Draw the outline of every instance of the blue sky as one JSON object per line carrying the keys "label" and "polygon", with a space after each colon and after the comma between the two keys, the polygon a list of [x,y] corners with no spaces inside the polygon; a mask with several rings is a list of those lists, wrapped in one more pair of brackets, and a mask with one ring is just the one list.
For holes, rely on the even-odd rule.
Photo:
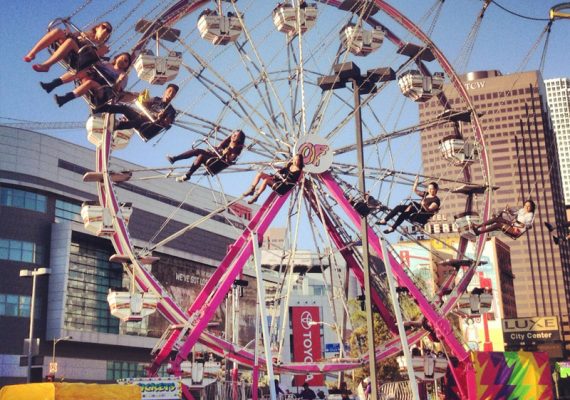
{"label": "blue sky", "polygon": [[[77,100],[60,109],[56,106],[51,95],[47,95],[37,83],[41,80],[52,80],[64,71],[55,65],[49,73],[36,73],[22,58],[35,42],[45,32],[48,22],[56,17],[69,15],[82,8],[73,19],[80,28],[102,18],[121,28],[116,30],[111,41],[132,43],[136,35],[132,29],[137,13],[131,11],[138,2],[134,0],[58,1],[27,0],[4,2],[0,20],[0,49],[3,61],[0,65],[0,122],[37,121],[84,121],[88,115],[86,103]],[[531,52],[547,22],[530,20],[514,16],[492,3],[486,12],[466,71],[498,69],[504,74],[539,68],[544,40]],[[444,3],[441,14],[431,36],[432,40],[452,63],[457,60],[482,5],[480,0],[449,0]],[[165,165],[164,154],[174,153],[191,145],[196,138],[174,127],[159,144],[143,143],[137,138],[131,141],[129,148],[120,154],[122,158],[145,165]],[[549,78],[570,76],[570,52],[568,48],[570,33],[570,20],[559,20],[553,23],[543,77]],[[516,13],[533,18],[547,18],[549,9],[560,1],[540,0],[498,0],[500,5]],[[424,0],[401,0],[391,2],[413,21],[417,22],[435,2]],[[184,89],[175,101],[176,108],[205,111],[216,109],[211,100],[196,101],[194,92]],[[84,130],[45,131],[62,139],[89,146]],[[251,175],[236,180],[234,174],[229,189],[231,194],[238,194],[245,187]],[[258,16],[262,12],[248,0],[237,2],[238,7],[246,8],[246,18]],[[196,16],[189,16],[177,26],[185,34],[195,29]],[[210,51],[204,43],[195,42],[194,46],[207,57]],[[165,3],[146,1],[141,8],[151,9]],[[162,87],[150,89],[155,96],[161,93]],[[272,43],[268,43],[265,49],[271,58]],[[271,7],[278,2],[255,2]],[[44,60],[46,52],[38,55],[36,60]],[[131,72],[131,83],[136,81],[136,74]],[[524,66],[523,61],[530,54],[528,61]],[[311,32],[307,37],[307,44],[311,39]],[[57,93],[68,91],[68,86]],[[254,159],[245,155],[246,161]],[[332,21],[322,21],[326,25]],[[139,83],[135,89],[143,87]],[[333,31],[340,29],[333,26]]]}
{"label": "blue sky", "polygon": [[[22,61],[23,55],[44,32],[49,21],[55,17],[69,15],[83,5],[84,1],[57,1],[24,0],[4,2],[0,20],[0,49],[3,61],[0,65],[0,117],[37,121],[82,121],[87,115],[86,106],[78,101],[61,109],[57,108],[52,98],[44,93],[38,85],[40,79],[54,78],[60,71],[59,67],[53,68],[49,74],[36,74],[29,65]],[[516,72],[547,22],[542,21],[529,21],[510,15],[492,3],[485,14],[468,70],[499,69],[504,73]],[[483,2],[476,0],[455,0],[445,2],[440,20],[434,31],[433,40],[444,52],[451,61],[455,60]],[[570,76],[570,53],[567,40],[570,36],[570,20],[559,20],[553,24],[544,76],[546,78]],[[537,18],[546,18],[550,7],[561,2],[548,0],[499,0],[499,4],[520,14]],[[82,27],[96,17],[107,12],[118,5],[118,1],[97,0],[80,11],[73,20]],[[415,22],[434,2],[423,0],[405,0],[392,3]],[[528,63],[526,69],[538,69],[542,48],[542,42]],[[111,11],[104,17],[114,23],[125,17],[125,8],[118,7],[117,11]],[[63,138],[75,139],[77,132],[51,132]]]}

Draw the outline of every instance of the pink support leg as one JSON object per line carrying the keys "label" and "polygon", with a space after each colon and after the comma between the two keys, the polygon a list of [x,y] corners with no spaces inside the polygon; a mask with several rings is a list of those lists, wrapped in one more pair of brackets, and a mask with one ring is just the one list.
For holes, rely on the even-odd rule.
{"label": "pink support leg", "polygon": [[[387,267],[391,267],[398,281],[406,287],[415,300],[423,314],[434,329],[439,339],[444,341],[461,363],[470,363],[469,354],[455,337],[451,326],[449,322],[446,318],[435,311],[430,303],[419,289],[414,284],[403,268],[392,255],[389,255],[389,260],[383,260]],[[330,173],[325,173],[321,175],[321,179],[327,187],[332,195],[343,209],[356,227],[359,228],[361,220],[359,215],[344,196],[344,192],[332,177]],[[370,244],[378,256],[382,259],[382,253],[378,237],[371,227],[368,232]],[[460,390],[466,389],[458,380]]]}

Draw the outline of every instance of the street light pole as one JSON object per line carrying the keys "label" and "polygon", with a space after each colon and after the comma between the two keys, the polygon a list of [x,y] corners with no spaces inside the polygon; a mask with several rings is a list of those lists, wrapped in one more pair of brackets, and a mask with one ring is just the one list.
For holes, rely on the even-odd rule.
{"label": "street light pole", "polygon": [[[56,364],[56,356],[55,358],[56,350],[56,344],[61,341],[70,340],[72,339],[72,336],[64,336],[66,337],[61,337],[53,340],[52,360],[52,365],[55,366]],[[57,371],[57,368],[53,373],[54,378]],[[50,373],[51,375],[51,370]]]}
{"label": "street light pole", "polygon": [[[366,76],[361,75],[360,70],[353,62],[333,65],[333,69],[336,75],[320,77],[318,84],[323,90],[332,90],[344,87],[348,81],[352,83],[354,102],[354,114],[356,133],[356,148],[358,168],[358,188],[363,196],[366,192],[366,186],[364,168],[363,141],[361,111],[361,94],[372,93],[376,90],[376,83],[389,81],[395,79],[394,71],[390,68],[379,68],[367,71]],[[361,222],[362,262],[363,266],[366,315],[367,325],[367,338],[369,362],[371,389],[370,397],[377,400],[376,368],[374,330],[369,259],[368,232],[368,225],[366,216],[362,215]]]}
{"label": "street light pole", "polygon": [[[376,368],[374,320],[372,310],[370,273],[368,235],[368,225],[366,216],[362,215],[361,220],[362,262],[363,260],[365,299],[365,304],[367,312],[367,334],[369,363],[371,386],[370,399],[377,399]],[[356,151],[357,155],[359,191],[364,195],[366,192],[366,187],[364,169],[363,142],[362,131],[361,109],[360,96],[360,82],[353,78],[351,80],[353,89],[354,103],[354,110],[356,134]]]}
{"label": "street light pole", "polygon": [[34,323],[35,315],[34,317],[35,305],[36,279],[37,275],[45,275],[50,273],[50,268],[37,268],[33,270],[34,271],[25,269],[20,271],[19,276],[22,277],[32,277],[32,291],[30,305],[30,313],[29,334],[28,338],[27,361],[27,383],[31,382],[32,361],[33,353],[33,337]]}

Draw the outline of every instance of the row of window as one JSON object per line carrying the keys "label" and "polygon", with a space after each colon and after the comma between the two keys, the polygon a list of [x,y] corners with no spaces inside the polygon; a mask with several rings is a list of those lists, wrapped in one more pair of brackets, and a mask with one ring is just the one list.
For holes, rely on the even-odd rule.
{"label": "row of window", "polygon": [[[31,296],[23,296],[8,294],[0,294],[0,316],[23,317],[30,317],[30,312]],[[35,308],[35,319],[39,318],[40,314],[39,309],[39,302],[36,298]]]}
{"label": "row of window", "polygon": [[[3,206],[19,208],[45,213],[47,209],[47,197],[44,195],[19,189],[7,187],[0,187],[0,205]],[[61,200],[56,200],[55,205],[55,217],[61,219],[75,221],[80,221],[80,214],[81,206],[76,204]]]}
{"label": "row of window", "polygon": [[[144,368],[144,363],[129,362],[123,361],[107,361],[107,381],[117,381],[118,379],[122,379],[136,377],[146,377],[146,371]],[[157,376],[163,377],[168,376],[166,370],[166,366],[162,366],[157,372]]]}
{"label": "row of window", "polygon": [[45,213],[46,211],[47,198],[43,195],[14,188],[0,187],[0,205],[5,206],[26,209]]}
{"label": "row of window", "polygon": [[42,264],[44,261],[43,247],[32,242],[22,241],[16,240],[0,239],[0,260],[20,261],[29,263]]}

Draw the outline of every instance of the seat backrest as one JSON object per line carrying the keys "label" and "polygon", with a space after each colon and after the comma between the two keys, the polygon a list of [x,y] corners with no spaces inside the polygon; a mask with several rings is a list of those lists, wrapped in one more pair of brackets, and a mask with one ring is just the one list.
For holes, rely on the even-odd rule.
{"label": "seat backrest", "polygon": [[211,175],[215,175],[228,167],[229,165],[218,157],[210,157],[205,163],[205,168],[207,172]]}
{"label": "seat backrest", "polygon": [[520,237],[530,228],[526,229],[515,226],[513,224],[509,225],[505,224],[501,229],[504,234],[509,237],[516,240],[516,239]]}
{"label": "seat backrest", "polygon": [[271,187],[277,194],[282,195],[286,194],[289,191],[296,185],[289,183],[281,181],[279,181],[274,183]]}

